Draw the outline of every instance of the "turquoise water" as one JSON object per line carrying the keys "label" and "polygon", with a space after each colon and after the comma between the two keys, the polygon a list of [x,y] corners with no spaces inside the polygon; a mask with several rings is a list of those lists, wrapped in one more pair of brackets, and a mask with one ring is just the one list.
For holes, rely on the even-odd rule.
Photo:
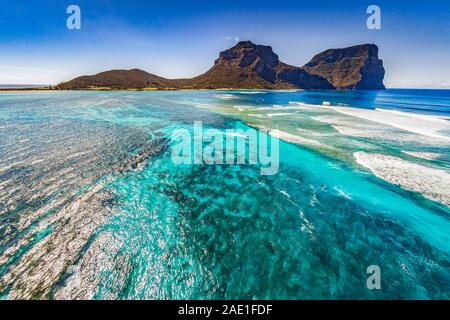
{"label": "turquoise water", "polygon": [[[325,101],[335,105],[393,109],[410,112],[413,108],[440,117],[450,115],[450,99],[447,91],[417,91],[389,90],[381,93],[200,91],[174,92],[76,92],[0,93],[0,294],[1,298],[68,299],[448,299],[450,294],[450,209],[444,202],[450,190],[443,190],[443,201],[382,179],[355,161],[354,152],[376,153],[398,157],[407,162],[448,173],[450,150],[446,142],[378,124],[374,127],[370,121],[351,118],[319,106]],[[258,165],[173,165],[170,155],[173,144],[169,137],[175,129],[192,128],[194,121],[203,121],[204,126],[218,129],[263,127],[302,137],[295,143],[280,140],[280,169],[277,175],[261,176]],[[381,270],[381,290],[368,290],[366,268],[377,264]],[[335,130],[332,125],[364,131],[364,135],[346,135]],[[440,155],[432,159],[417,158],[401,151],[426,152]],[[294,110],[292,102],[308,104]]]}

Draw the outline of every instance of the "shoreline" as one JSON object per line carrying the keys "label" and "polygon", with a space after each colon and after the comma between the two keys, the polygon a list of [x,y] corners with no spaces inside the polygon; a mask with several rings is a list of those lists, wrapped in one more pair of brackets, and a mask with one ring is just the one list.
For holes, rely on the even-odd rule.
{"label": "shoreline", "polygon": [[340,89],[313,89],[309,90],[296,88],[277,89],[261,88],[126,88],[122,89],[118,88],[101,87],[91,88],[69,89],[58,89],[52,86],[46,87],[34,87],[16,88],[0,87],[0,92],[27,92],[31,91],[48,92],[56,92],[60,91],[65,92],[75,92],[79,91],[84,92],[148,92],[175,91],[256,91],[277,92],[301,92],[305,91],[320,92],[376,92],[390,90],[418,90],[441,91],[450,91],[450,88],[387,88],[383,90]]}
{"label": "shoreline", "polygon": [[[126,91],[197,91],[262,91],[260,90],[275,92],[296,92],[307,91],[330,92],[371,92],[388,90],[393,88],[387,88],[383,90],[346,89],[310,89],[310,90],[298,88],[281,88],[277,89],[263,88],[234,88],[230,87],[218,88],[198,88],[182,87],[178,88],[174,87],[160,88],[153,87],[139,88],[121,88],[99,87],[72,89],[58,89],[57,86],[31,87],[19,87],[15,88],[1,87],[0,85],[0,92],[9,91],[117,91],[121,92]],[[404,90],[416,90],[407,88]],[[436,90],[434,89],[424,89],[427,90]],[[450,89],[440,89],[443,90],[450,90]]]}
{"label": "shoreline", "polygon": [[133,91],[144,92],[167,91],[259,91],[263,90],[268,91],[284,91],[289,90],[294,92],[297,91],[305,91],[302,89],[275,89],[253,88],[191,88],[193,89],[185,88],[167,88],[163,89],[159,88],[132,88],[122,89],[100,88],[96,88],[88,89],[90,88],[80,89],[57,89],[45,87],[40,88],[0,88],[0,92],[35,91],[60,91],[64,92],[71,91],[75,92],[79,91],[94,92],[100,92],[104,91],[109,92],[126,92]]}

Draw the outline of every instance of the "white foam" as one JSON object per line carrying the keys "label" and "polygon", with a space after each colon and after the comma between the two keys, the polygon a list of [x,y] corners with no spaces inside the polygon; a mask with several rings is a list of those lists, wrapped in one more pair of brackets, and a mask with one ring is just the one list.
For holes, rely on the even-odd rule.
{"label": "white foam", "polygon": [[268,92],[258,91],[241,91],[238,93],[243,94],[265,94]]}
{"label": "white foam", "polygon": [[279,192],[284,195],[290,199],[291,197],[290,196],[286,191],[282,190],[280,191]]}
{"label": "white foam", "polygon": [[240,105],[236,105],[232,107],[239,110],[237,111],[243,112],[247,110],[247,111],[250,110],[255,110],[255,107],[253,106]]}
{"label": "white foam", "polygon": [[322,133],[312,130],[305,129],[301,128],[297,128],[296,130],[301,133],[306,134],[312,136],[321,137],[325,137],[337,135],[334,133]]}
{"label": "white foam", "polygon": [[295,106],[297,107],[287,106],[274,105],[271,107],[261,107],[253,109],[255,110],[266,110],[264,111],[273,110],[303,110],[306,108],[303,106]]}
{"label": "white foam", "polygon": [[215,94],[217,95],[213,95],[217,98],[224,100],[229,100],[233,99],[238,98],[236,95],[230,94]]}
{"label": "white foam", "polygon": [[0,190],[2,190],[4,185],[6,185],[12,181],[12,180],[13,179],[9,180],[0,181]]}
{"label": "white foam", "polygon": [[255,109],[255,106],[241,105],[234,105],[233,108],[240,109]]}
{"label": "white foam", "polygon": [[241,137],[246,139],[250,138],[246,135],[235,133],[230,133],[226,132],[228,133],[224,133],[224,135],[229,136],[237,137]]}
{"label": "white foam", "polygon": [[444,121],[444,122],[449,120],[449,117],[445,116],[430,115],[414,113],[410,112],[404,112],[397,110],[393,110],[377,108],[374,110],[382,112],[386,112],[403,116],[406,116],[415,118],[428,120],[433,119],[439,121]]}
{"label": "white foam", "polygon": [[340,196],[341,196],[349,200],[353,199],[345,192],[339,188],[338,187],[334,187],[334,190],[336,190]]}
{"label": "white foam", "polygon": [[289,102],[289,105],[296,105],[296,107],[286,107],[289,108],[302,110],[313,111],[318,113],[329,112],[329,107],[321,105],[309,104],[308,104],[301,102],[291,102],[293,101]]}
{"label": "white foam", "polygon": [[401,140],[405,141],[406,140],[397,134],[386,131],[376,130],[369,130],[368,128],[360,127],[354,127],[339,125],[333,125],[331,126],[341,134],[354,137],[387,140]]}
{"label": "white foam", "polygon": [[277,89],[272,91],[279,92],[289,92],[287,93],[291,92],[289,93],[296,92],[301,92],[306,90],[303,89]]}
{"label": "white foam", "polygon": [[428,160],[434,160],[439,159],[442,155],[438,153],[424,152],[420,152],[406,151],[402,150],[403,153],[410,155],[414,157],[420,158]]}
{"label": "white foam", "polygon": [[376,176],[393,184],[398,185],[407,190],[421,193],[426,197],[430,199],[444,204],[450,207],[450,175],[447,171],[429,167],[410,162],[397,157],[381,154],[371,154],[363,152],[356,152],[354,155],[358,163],[372,171]]}
{"label": "white foam", "polygon": [[364,138],[386,141],[385,140],[403,142],[413,142],[431,146],[442,145],[446,145],[450,142],[447,140],[439,139],[428,136],[421,135],[410,131],[400,130],[391,126],[380,125],[375,122],[365,121],[355,121],[351,118],[337,114],[335,115],[317,116],[311,118],[314,120],[331,125],[336,130],[341,134],[353,137]]}
{"label": "white foam", "polygon": [[264,114],[248,114],[248,116],[259,118],[266,118],[266,115]]}
{"label": "white foam", "polygon": [[269,130],[269,134],[274,137],[285,141],[303,145],[322,146],[327,146],[323,144],[316,140],[305,138],[288,133],[277,129],[273,130]]}
{"label": "white foam", "polygon": [[450,132],[450,122],[441,118],[429,115],[423,115],[411,114],[403,112],[378,109],[367,109],[344,107],[326,107],[339,113],[358,118],[383,124],[414,133],[446,141],[450,141],[450,135],[442,132],[445,131]]}
{"label": "white foam", "polygon": [[278,113],[270,113],[266,114],[268,118],[269,117],[272,117],[287,116],[293,115],[293,113],[285,113],[282,112]]}
{"label": "white foam", "polygon": [[303,212],[303,211],[300,210],[299,214],[301,219],[302,219],[303,223],[302,223],[300,228],[302,232],[308,233],[311,237],[312,239],[316,239],[314,235],[315,228],[313,224],[306,218]]}

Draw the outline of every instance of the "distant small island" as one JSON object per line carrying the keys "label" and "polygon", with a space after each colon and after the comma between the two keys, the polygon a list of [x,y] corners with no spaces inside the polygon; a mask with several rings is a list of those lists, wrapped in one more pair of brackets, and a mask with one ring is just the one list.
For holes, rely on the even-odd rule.
{"label": "distant small island", "polygon": [[378,57],[378,47],[373,44],[366,44],[338,49],[330,49],[316,55],[303,67],[292,66],[282,62],[269,46],[257,45],[249,41],[241,41],[231,48],[221,52],[213,67],[203,74],[193,78],[183,79],[169,79],[155,75],[139,69],[123,70],[112,70],[93,75],[80,76],[70,81],[53,86],[37,88],[43,90],[139,90],[145,91],[162,90],[229,89],[293,89],[316,90],[385,90],[383,82],[385,72],[382,61]]}

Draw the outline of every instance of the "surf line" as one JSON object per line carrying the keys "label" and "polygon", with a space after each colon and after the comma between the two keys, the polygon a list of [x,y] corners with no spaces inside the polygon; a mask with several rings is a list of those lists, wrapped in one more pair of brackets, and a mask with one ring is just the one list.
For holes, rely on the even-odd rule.
{"label": "surf line", "polygon": [[227,129],[223,131],[214,128],[204,129],[202,121],[194,121],[193,130],[183,128],[175,130],[171,133],[172,149],[171,159],[173,163],[177,165],[224,165],[259,165],[261,175],[274,175],[278,173],[279,169],[279,140],[275,137],[269,135],[267,131],[262,129],[258,130],[253,128],[243,129]]}

